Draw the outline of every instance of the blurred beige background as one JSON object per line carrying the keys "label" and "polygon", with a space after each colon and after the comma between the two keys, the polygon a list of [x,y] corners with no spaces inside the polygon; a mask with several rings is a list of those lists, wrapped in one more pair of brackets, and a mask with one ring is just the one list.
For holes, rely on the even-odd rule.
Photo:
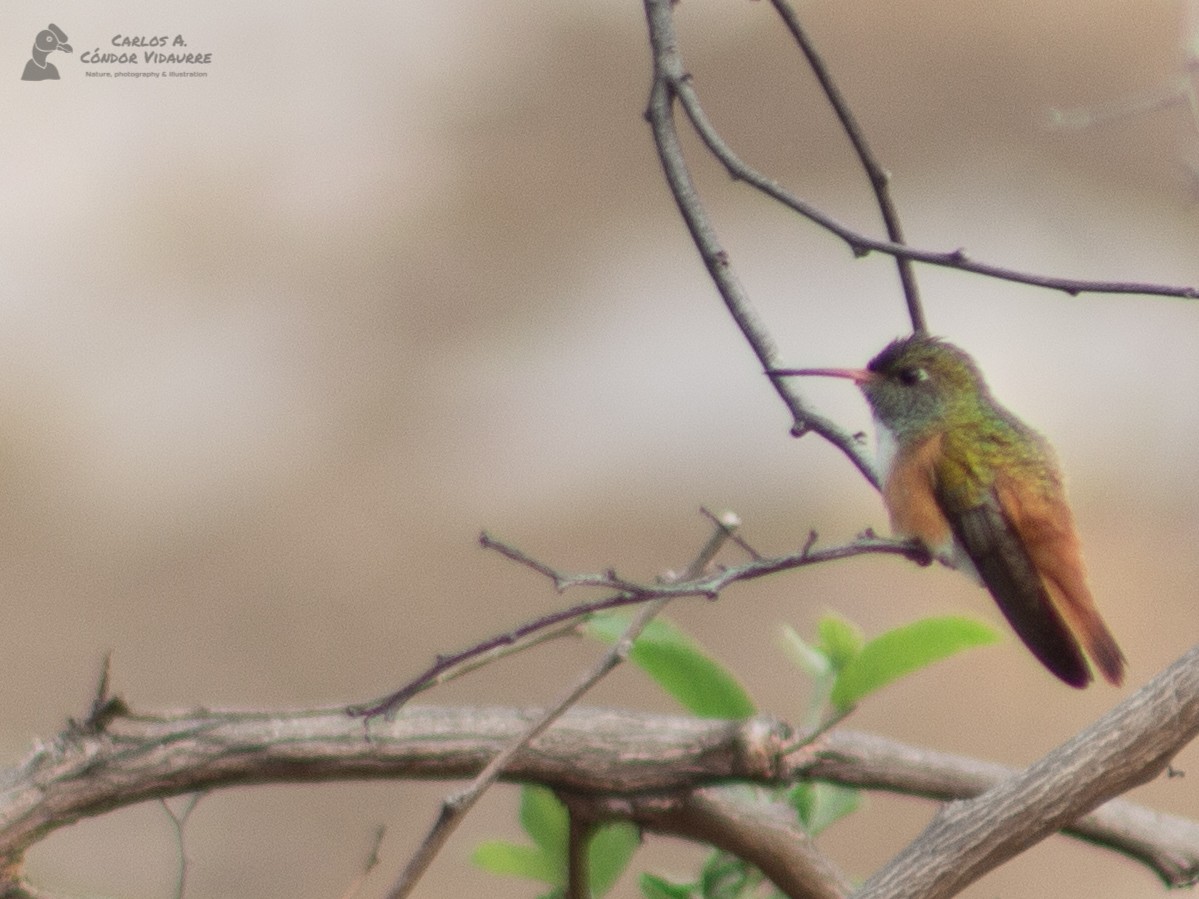
{"label": "blurred beige background", "polygon": [[[831,542],[886,523],[878,498],[827,445],[789,439],[787,417],[717,299],[663,185],[642,112],[650,82],[643,14],[638,2],[414,2],[299,9],[281,4],[101,5],[65,0],[52,13],[76,52],[53,55],[60,82],[18,80],[45,13],[10,9],[4,18],[0,178],[0,588],[6,619],[0,686],[3,756],[12,763],[86,707],[102,654],[112,649],[114,686],[136,708],[301,706],[362,700],[396,686],[432,657],[567,602],[529,573],[475,547],[483,527],[560,567],[647,576],[685,562],[708,533],[698,506],[737,510],[747,538],[765,553],[794,549],[814,527]],[[1179,108],[1069,134],[1041,128],[1046,109],[1106,102],[1179,77],[1185,30],[1181,3],[1144,0],[808,2],[798,7],[888,168],[911,241],[1044,273],[1199,285],[1196,127]],[[1013,639],[914,676],[860,710],[852,726],[1017,765],[1033,759],[1094,719],[1199,639],[1196,458],[1199,304],[1141,297],[1067,296],[951,272],[920,270],[931,325],[976,353],[1000,397],[1055,441],[1067,471],[1097,595],[1132,664],[1128,689],[1075,692],[1052,681]],[[189,897],[337,896],[357,873],[377,823],[390,829],[369,895],[379,895],[432,818],[445,785],[361,785],[227,790],[203,800],[188,823]],[[711,117],[747,159],[848,223],[875,229],[870,197],[795,51],[766,3],[685,0],[677,9],[685,53]],[[879,256],[855,261],[841,244],[738,186],[695,153],[696,171],[736,267],[790,364],[860,364],[906,326],[891,263]],[[783,622],[809,634],[820,614],[835,609],[874,633],[920,615],[960,611],[1001,622],[985,594],[955,574],[879,558],[790,574],[732,590],[718,603],[677,604],[671,614],[741,675],[763,710],[795,718],[807,691],[776,646]],[[160,807],[147,805],[76,825],[35,848],[28,865],[37,884],[60,894],[169,896],[177,871],[172,828]],[[1066,839],[1051,839],[973,887],[969,897],[1154,897],[1162,887],[1136,864]],[[544,703],[595,654],[590,645],[553,646],[427,696],[440,703]],[[206,79],[87,79],[79,57],[119,34],[180,34],[214,56]],[[512,787],[491,793],[432,869],[420,895],[530,896],[531,884],[491,880],[466,862],[478,839],[516,835]],[[827,834],[823,845],[854,876],[865,877],[923,827],[931,805],[873,796],[864,811]],[[1177,760],[1192,776],[1152,784],[1135,797],[1161,810],[1199,816],[1199,751]],[[634,671],[618,671],[591,702],[673,711]],[[854,428],[869,424],[863,402],[847,384],[810,384],[813,401]],[[633,866],[686,877],[700,853],[652,839]]]}

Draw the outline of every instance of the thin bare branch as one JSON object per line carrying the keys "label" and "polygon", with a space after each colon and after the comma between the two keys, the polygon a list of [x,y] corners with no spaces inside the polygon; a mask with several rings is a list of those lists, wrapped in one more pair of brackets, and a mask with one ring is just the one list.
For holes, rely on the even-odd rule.
{"label": "thin bare branch", "polygon": [[1107,103],[1090,106],[1064,109],[1051,108],[1048,112],[1047,126],[1055,129],[1068,130],[1081,130],[1118,120],[1133,117],[1177,105],[1191,106],[1193,91],[1189,75],[1181,75],[1167,83],[1138,94]]}
{"label": "thin bare branch", "polygon": [[566,889],[566,899],[590,899],[588,845],[594,826],[591,820],[584,817],[568,804],[567,808],[569,817],[567,858],[568,864],[568,873]]}
{"label": "thin bare branch", "polygon": [[[670,0],[644,0],[653,55],[654,74],[646,116],[652,128],[655,143],[668,185],[700,255],[729,311],[765,371],[778,369],[776,347],[736,274],[700,200],[685,159],[674,119],[674,97],[687,81],[674,30]],[[773,378],[772,383],[794,419],[792,431],[797,437],[810,430],[820,434],[850,458],[868,480],[877,485],[872,461],[852,435],[830,420],[807,408],[793,386],[782,378]]]}
{"label": "thin bare branch", "polygon": [[186,848],[185,826],[189,817],[205,794],[204,792],[196,792],[187,798],[179,812],[175,811],[165,798],[159,801],[172,823],[178,855],[178,866],[175,895],[176,899],[183,899],[185,894],[189,861]]}
{"label": "thin bare branch", "polygon": [[[719,268],[728,266],[728,257],[719,247],[688,175],[683,181],[671,167],[686,171],[674,131],[671,106],[676,95],[704,143],[733,177],[750,185],[842,239],[858,257],[876,251],[900,258],[1077,295],[1083,293],[1137,294],[1199,299],[1199,287],[1166,285],[1143,282],[1077,279],[1031,273],[974,260],[962,249],[932,252],[899,242],[871,237],[846,225],[798,197],[742,161],[717,132],[703,112],[694,87],[682,63],[673,26],[670,0],[644,0],[649,20],[650,38],[655,60],[655,88],[651,94],[649,117],[670,188],[703,258],[725,301],[730,302],[726,289],[728,282],[737,283],[732,273],[718,275]],[[801,406],[791,409],[802,430],[811,429],[826,436],[820,421],[796,412]],[[749,341],[762,359],[759,345],[770,346],[769,337],[762,328],[760,336]],[[693,218],[699,215],[705,230],[698,233]],[[764,362],[764,370],[774,367]]]}
{"label": "thin bare branch", "polygon": [[[460,822],[482,796],[503,774],[517,754],[571,708],[594,686],[627,658],[633,643],[654,618],[672,600],[672,596],[664,595],[641,607],[615,643],[583,677],[564,696],[542,713],[515,739],[511,741],[493,757],[467,788],[447,797],[432,828],[410,859],[387,895],[389,899],[403,899],[409,894]],[[712,535],[686,570],[683,580],[698,578],[712,561],[736,525],[735,515],[718,522]]]}
{"label": "thin bare branch", "polygon": [[[729,529],[729,540],[740,548],[751,558],[758,561],[764,557],[755,549],[738,533]],[[706,508],[701,506],[700,513],[715,524],[720,524],[724,520],[724,516],[717,516]],[[738,518],[737,523],[741,523]],[[723,513],[726,515],[730,513]]]}
{"label": "thin bare branch", "polygon": [[[786,0],[772,0],[772,4],[785,23],[803,53],[852,145],[872,187],[889,239],[896,244],[906,244],[899,219],[899,214],[890,194],[890,174],[876,159],[863,131],[849,105],[841,93],[823,59],[803,28],[794,10]],[[926,333],[928,329],[911,260],[903,255],[895,258],[912,326],[914,332]]]}
{"label": "thin bare branch", "polygon": [[561,592],[568,588],[577,584],[573,576],[558,571],[547,566],[526,554],[518,548],[500,540],[493,538],[487,531],[480,533],[479,544],[485,549],[489,549],[552,580],[556,589]]}
{"label": "thin bare branch", "polygon": [[[527,566],[548,578],[555,585],[568,581],[572,585],[620,591],[612,595],[553,612],[455,653],[438,656],[430,666],[406,684],[384,697],[347,708],[347,715],[367,719],[393,715],[415,696],[434,685],[478,667],[491,659],[525,649],[553,636],[573,632],[578,623],[597,613],[661,600],[691,597],[714,598],[732,584],[787,570],[865,555],[881,554],[901,556],[922,565],[929,564],[930,558],[926,548],[911,541],[876,537],[868,532],[848,544],[818,550],[813,548],[814,533],[798,552],[771,558],[756,558],[747,563],[703,573],[695,578],[651,583],[631,582],[611,572],[588,574],[565,574],[524,554],[493,537],[488,537],[487,547],[508,547],[504,555],[511,558],[515,553],[528,560]],[[722,528],[727,540],[730,531]]]}

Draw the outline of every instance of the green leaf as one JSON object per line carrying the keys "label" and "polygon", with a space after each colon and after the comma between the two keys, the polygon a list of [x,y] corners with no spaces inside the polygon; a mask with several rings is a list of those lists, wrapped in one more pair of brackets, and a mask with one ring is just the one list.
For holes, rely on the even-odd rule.
{"label": "green leaf", "polygon": [[857,789],[823,782],[800,783],[789,792],[788,800],[796,810],[803,825],[811,836],[817,836],[838,820],[856,810],[861,805],[861,794]]}
{"label": "green leaf", "polygon": [[868,642],[854,658],[845,665],[838,676],[831,695],[831,701],[838,710],[845,710],[857,704],[864,697],[899,678],[969,647],[991,644],[998,639],[997,632],[980,622],[957,615],[925,619],[891,630]]}
{"label": "green leaf", "polygon": [[722,851],[718,851],[710,855],[701,871],[700,880],[700,895],[705,899],[735,899],[743,894],[746,890],[755,886],[760,878],[757,870],[738,857]]}
{"label": "green leaf", "polygon": [[[560,859],[564,870],[568,844],[569,824],[568,812],[563,804],[549,788],[536,785],[523,785],[521,793],[519,819],[522,827],[535,843],[549,858]],[[564,879],[557,882],[564,884]]]}
{"label": "green leaf", "polygon": [[639,828],[631,824],[620,822],[599,826],[592,835],[588,846],[589,882],[592,896],[601,897],[610,890],[624,871],[641,841]]}
{"label": "green leaf", "polygon": [[565,879],[560,859],[550,857],[539,847],[515,844],[504,841],[486,841],[477,846],[472,854],[472,862],[487,871],[498,875],[527,877],[554,886],[562,885]]}
{"label": "green leaf", "polygon": [[[666,691],[690,712],[700,717],[738,719],[749,717],[755,712],[755,706],[742,686],[726,668],[706,654],[700,645],[667,619],[659,617],[652,621],[635,642],[629,657]],[[588,632],[597,638],[610,643],[618,639],[628,624],[629,616],[617,613],[606,613],[592,618],[586,625]]]}
{"label": "green leaf", "polygon": [[841,671],[855,658],[862,649],[864,640],[861,630],[856,624],[840,616],[831,613],[822,617],[818,625],[821,651],[830,659],[834,670]]}
{"label": "green leaf", "polygon": [[800,821],[808,831],[812,832],[809,823],[812,816],[816,801],[814,782],[802,782],[795,785],[788,793],[788,801],[796,811]]}
{"label": "green leaf", "polygon": [[655,875],[647,873],[643,873],[640,878],[639,885],[643,896],[647,899],[692,899],[694,892],[694,886],[673,883]]}
{"label": "green leaf", "polygon": [[[501,841],[488,841],[478,846],[472,856],[474,863],[494,874],[528,877],[556,887],[565,886],[569,832],[569,822],[567,809],[547,787],[526,784],[522,789],[519,817],[522,827],[535,843],[534,847]],[[623,872],[640,842],[640,829],[628,823],[610,823],[597,828],[588,842],[588,854],[591,894],[597,898],[608,892]]]}
{"label": "green leaf", "polygon": [[827,676],[832,671],[832,662],[829,656],[822,650],[809,644],[789,625],[784,625],[782,629],[782,639],[784,651],[799,668],[814,679],[819,679]]}

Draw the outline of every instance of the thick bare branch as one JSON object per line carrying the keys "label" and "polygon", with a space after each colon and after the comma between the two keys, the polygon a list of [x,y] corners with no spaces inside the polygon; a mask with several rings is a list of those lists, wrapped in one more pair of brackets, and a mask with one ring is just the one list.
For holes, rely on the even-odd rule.
{"label": "thick bare branch", "polygon": [[[815,761],[805,769],[808,776],[845,785],[949,801],[973,798],[1019,773],[1018,769],[970,758],[907,745],[877,735],[839,729],[828,734]],[[1199,874],[1199,822],[1163,814],[1122,799],[1114,799],[1070,824],[1064,832],[1130,856],[1151,868],[1167,886],[1176,887],[1192,883]]]}
{"label": "thick bare branch", "polygon": [[[1181,748],[1199,734],[1199,645],[1147,685],[1094,724],[1016,776],[1008,778],[975,798],[945,805],[923,833],[862,887],[859,899],[896,899],[900,897],[935,899],[952,896],[984,874],[1108,800],[1159,775]],[[1191,866],[1191,878],[1199,876],[1199,866]]]}
{"label": "thick bare branch", "polygon": [[[455,779],[472,777],[544,713],[509,709],[444,709],[410,706],[392,721],[376,719],[366,728],[338,708],[288,713],[193,712],[166,716],[119,716],[98,734],[71,733],[37,750],[24,764],[0,773],[0,885],[16,882],[24,851],[53,830],[84,818],[144,801],[234,785],[376,779]],[[564,793],[592,796],[685,796],[696,787],[734,779],[771,785],[786,782],[794,775],[941,799],[968,797],[1027,778],[1000,767],[905,746],[877,737],[836,730],[790,757],[784,753],[795,737],[790,728],[766,717],[736,723],[576,708],[511,758],[502,776],[505,780],[542,783]],[[1198,648],[1089,732],[1089,741],[1068,750],[1094,763],[1094,747],[1102,747],[1113,770],[1128,784],[1149,778],[1186,739],[1182,709],[1194,710],[1199,654]],[[1199,824],[1117,800],[1066,827],[1067,832],[1138,858],[1173,886],[1199,876]],[[1072,777],[1077,763],[1062,757],[1063,749],[1048,757],[1050,767]],[[1025,795],[1035,818],[1043,796]],[[1148,756],[1135,750],[1137,743],[1154,748]]]}
{"label": "thick bare branch", "polygon": [[797,821],[794,810],[782,804],[749,799],[735,790],[723,787],[702,787],[691,791],[669,795],[616,797],[606,796],[586,800],[593,815],[629,820],[648,830],[693,839],[722,849],[756,866],[783,892],[794,899],[843,899],[851,893],[849,881],[818,849]]}

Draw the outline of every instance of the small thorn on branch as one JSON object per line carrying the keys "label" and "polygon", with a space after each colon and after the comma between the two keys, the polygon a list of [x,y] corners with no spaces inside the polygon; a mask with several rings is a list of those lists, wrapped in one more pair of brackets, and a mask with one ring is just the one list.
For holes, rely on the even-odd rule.
{"label": "small thorn on branch", "polygon": [[809,556],[818,539],[818,535],[817,530],[813,529],[809,531],[807,539],[801,548],[800,555],[801,559],[807,559]]}
{"label": "small thorn on branch", "polygon": [[104,655],[100,674],[90,708],[85,719],[81,723],[71,719],[68,723],[70,729],[79,733],[97,734],[103,732],[108,723],[116,718],[129,713],[129,708],[122,698],[110,696],[111,651]]}

